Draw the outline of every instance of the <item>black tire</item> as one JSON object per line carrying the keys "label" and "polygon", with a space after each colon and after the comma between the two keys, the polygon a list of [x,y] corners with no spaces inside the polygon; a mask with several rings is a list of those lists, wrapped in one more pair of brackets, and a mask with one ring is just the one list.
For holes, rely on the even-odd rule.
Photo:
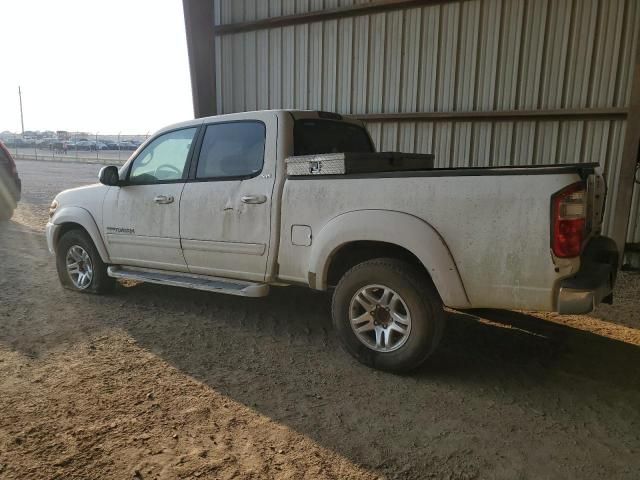
{"label": "black tire", "polygon": [[[102,294],[113,290],[115,284],[115,280],[107,275],[107,267],[102,260],[91,238],[84,230],[75,229],[64,233],[57,243],[56,250],[56,264],[58,276],[62,286],[71,290],[84,293]],[[90,282],[83,288],[78,287],[67,270],[66,258],[69,251],[73,246],[79,246],[87,253],[91,261],[92,275]]]}
{"label": "black tire", "polygon": [[[340,280],[333,294],[332,309],[333,323],[344,348],[360,362],[370,367],[391,372],[406,372],[417,368],[432,354],[441,339],[445,322],[445,314],[441,300],[434,285],[428,276],[413,265],[404,261],[388,258],[379,258],[358,264],[348,271]],[[377,351],[360,340],[351,326],[349,314],[352,300],[360,290],[369,285],[379,285],[390,288],[401,297],[411,317],[411,328],[405,342],[395,350],[386,352]]]}

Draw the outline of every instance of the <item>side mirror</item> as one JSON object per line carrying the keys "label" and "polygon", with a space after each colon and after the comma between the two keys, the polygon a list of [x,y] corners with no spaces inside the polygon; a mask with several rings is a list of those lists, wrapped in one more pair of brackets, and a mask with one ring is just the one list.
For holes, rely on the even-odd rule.
{"label": "side mirror", "polygon": [[118,168],[115,166],[106,166],[100,169],[99,176],[99,181],[103,184],[109,186],[118,186],[120,183]]}

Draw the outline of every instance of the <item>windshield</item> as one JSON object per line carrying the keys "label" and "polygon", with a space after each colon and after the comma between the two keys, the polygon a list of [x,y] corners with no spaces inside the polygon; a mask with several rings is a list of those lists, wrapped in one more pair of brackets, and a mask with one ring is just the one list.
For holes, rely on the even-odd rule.
{"label": "windshield", "polygon": [[296,120],[294,128],[294,155],[305,155],[346,152],[374,152],[375,150],[365,128],[350,123],[330,120],[308,119]]}

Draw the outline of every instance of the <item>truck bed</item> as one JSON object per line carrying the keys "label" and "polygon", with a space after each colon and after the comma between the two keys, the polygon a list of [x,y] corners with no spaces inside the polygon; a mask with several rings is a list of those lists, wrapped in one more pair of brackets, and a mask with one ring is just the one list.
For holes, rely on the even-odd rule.
{"label": "truck bed", "polygon": [[[524,167],[452,168],[414,172],[383,172],[337,175],[315,175],[287,177],[282,194],[282,203],[279,276],[283,281],[308,284],[309,270],[309,259],[314,246],[293,245],[291,237],[292,227],[296,225],[309,226],[311,239],[319,237],[334,219],[351,212],[370,210],[402,212],[418,218],[433,228],[449,250],[465,286],[468,305],[448,305],[452,307],[499,308],[553,310],[554,291],[561,276],[556,270],[550,251],[550,234],[549,211],[551,195],[568,185],[585,178],[596,169],[597,163]],[[397,232],[403,236],[409,232]]]}

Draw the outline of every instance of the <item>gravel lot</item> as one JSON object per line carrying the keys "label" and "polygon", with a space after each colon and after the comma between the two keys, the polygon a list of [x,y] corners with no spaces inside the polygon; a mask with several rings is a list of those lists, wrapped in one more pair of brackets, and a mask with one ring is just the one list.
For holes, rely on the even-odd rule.
{"label": "gravel lot", "polygon": [[331,328],[328,295],[297,288],[277,289],[265,299],[247,299],[145,284],[120,285],[113,295],[100,297],[70,293],[59,286],[43,234],[47,208],[57,190],[95,181],[98,165],[18,161],[25,197],[12,221],[0,225],[0,478],[162,478],[380,478],[419,479],[640,478],[640,275],[623,272],[617,290],[618,305],[602,307],[592,315],[568,317],[496,311],[452,312],[441,348],[428,365],[412,375],[399,376],[368,370],[340,350]]}

